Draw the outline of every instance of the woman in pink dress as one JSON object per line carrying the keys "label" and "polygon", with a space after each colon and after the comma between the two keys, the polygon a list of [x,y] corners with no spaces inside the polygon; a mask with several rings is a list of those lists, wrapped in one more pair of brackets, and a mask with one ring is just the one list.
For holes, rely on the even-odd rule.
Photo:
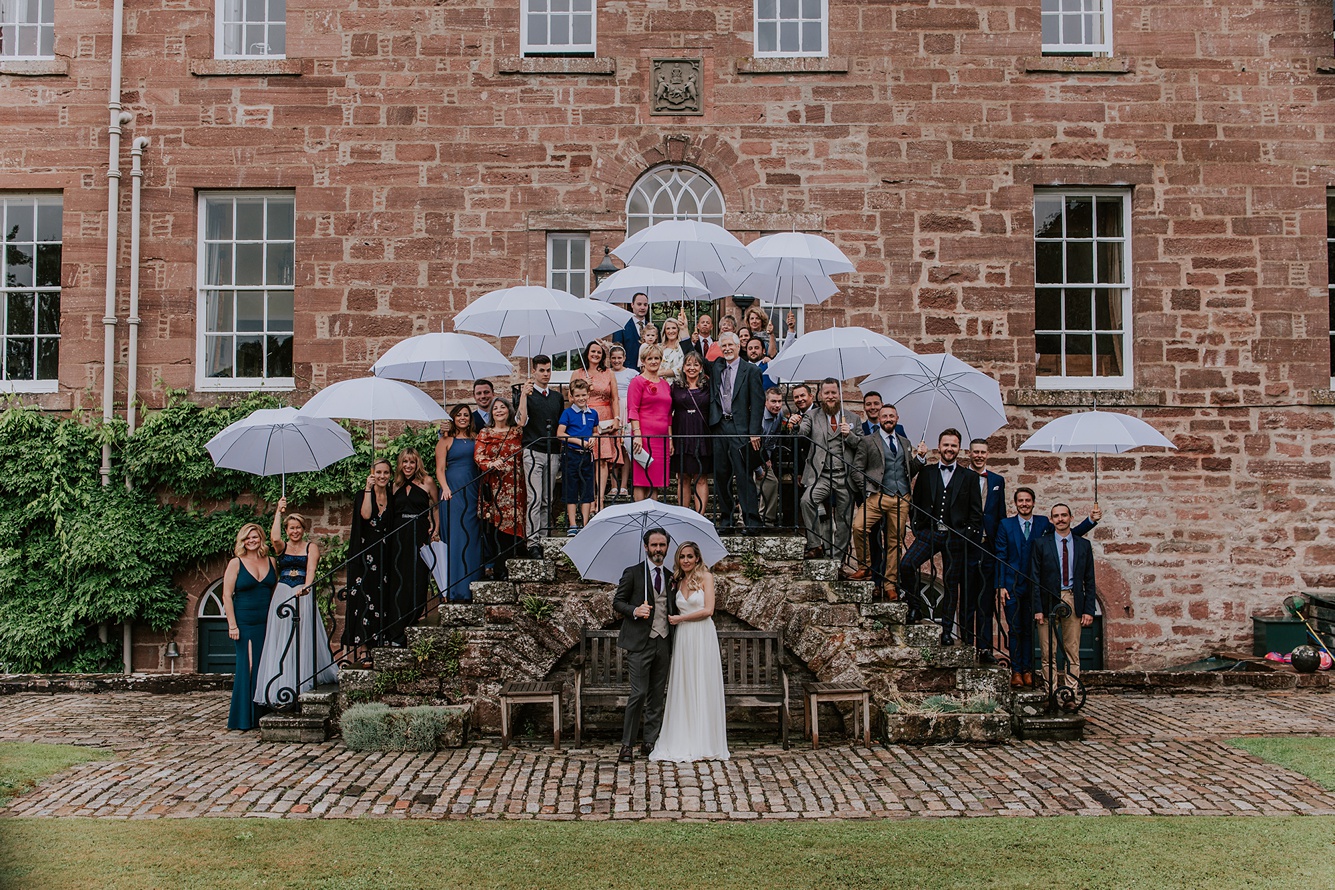
{"label": "woman in pink dress", "polygon": [[[583,356],[583,368],[573,373],[571,379],[586,379],[590,387],[588,406],[597,413],[600,423],[593,443],[592,456],[595,463],[595,496],[593,509],[595,513],[602,509],[608,480],[612,466],[620,462],[622,455],[620,429],[622,413],[616,376],[609,369],[607,362],[607,348],[603,342],[595,340],[588,343]],[[602,426],[606,421],[612,421],[607,427]]]}
{"label": "woman in pink dress", "polygon": [[629,420],[631,424],[633,456],[642,460],[642,453],[648,453],[652,459],[647,468],[641,466],[638,459],[633,469],[634,500],[639,501],[651,496],[655,488],[662,488],[667,485],[669,462],[669,441],[672,401],[670,384],[659,376],[662,360],[661,347],[654,345],[640,351],[641,375],[630,382],[627,399]]}

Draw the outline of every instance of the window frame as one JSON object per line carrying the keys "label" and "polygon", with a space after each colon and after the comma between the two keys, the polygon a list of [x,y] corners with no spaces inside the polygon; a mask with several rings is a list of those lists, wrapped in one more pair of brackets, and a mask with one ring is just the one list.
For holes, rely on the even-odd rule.
{"label": "window frame", "polygon": [[[1067,186],[1035,188],[1031,205],[1034,291],[1032,304],[1034,315],[1031,333],[1034,339],[1034,368],[1035,388],[1039,390],[1115,391],[1132,389],[1134,385],[1133,245],[1131,212],[1133,192],[1131,187],[1092,187]],[[1122,374],[1115,376],[1101,376],[1096,373],[1086,376],[1069,375],[1065,373],[1068,355],[1063,341],[1060,357],[1063,374],[1041,376],[1038,371],[1039,357],[1037,342],[1039,336],[1078,333],[1084,329],[1067,329],[1064,319],[1060,328],[1039,328],[1038,307],[1038,290],[1042,288],[1086,288],[1092,291],[1121,289]],[[1122,206],[1122,236],[1117,239],[1097,236],[1097,219],[1092,222],[1094,228],[1089,239],[1068,239],[1064,230],[1061,239],[1044,238],[1041,242],[1066,244],[1073,240],[1078,242],[1087,240],[1094,244],[1116,241],[1122,245],[1122,284],[1113,286],[1092,282],[1038,282],[1039,223],[1036,202],[1043,197],[1060,198],[1064,203],[1069,197],[1119,198]],[[1096,309],[1091,305],[1090,330],[1095,352],[1091,354],[1092,370],[1097,371],[1097,338],[1099,334],[1117,334],[1116,330],[1099,332]],[[1065,251],[1063,251],[1063,280],[1065,276]],[[1094,252],[1097,264],[1097,247]]]}
{"label": "window frame", "polygon": [[[54,60],[56,56],[54,51],[55,35],[55,10],[54,0],[0,0],[0,61],[31,61]],[[23,44],[21,40],[14,40],[15,49],[13,53],[5,52],[4,29],[29,30],[36,28],[37,34],[37,52],[30,54],[20,54],[17,49]],[[38,21],[34,22],[21,21],[17,18],[19,3],[27,6],[36,5],[38,10]],[[41,51],[44,35],[49,35],[51,51],[45,54]],[[3,16],[6,7],[13,11],[16,18],[11,22]],[[50,12],[50,21],[45,20],[44,12]]]}
{"label": "window frame", "polygon": [[[261,331],[244,333],[266,338],[272,333],[286,333],[291,336],[293,351],[292,365],[295,373],[296,323],[296,198],[294,190],[223,190],[219,191],[201,191],[197,193],[196,332],[196,391],[282,391],[295,389],[295,375],[284,377],[212,377],[207,375],[208,332],[207,294],[209,290],[252,290],[265,294],[265,320]],[[269,331],[267,293],[290,289],[265,283],[257,286],[238,287],[235,283],[221,287],[207,283],[208,261],[208,247],[212,242],[207,237],[206,214],[209,200],[216,199],[288,197],[292,202],[293,231],[292,246],[292,266],[293,319],[291,331]],[[282,239],[269,239],[266,231],[262,244],[287,243]],[[237,336],[235,312],[231,334]],[[234,221],[231,244],[236,245]]]}
{"label": "window frame", "polygon": [[[60,330],[61,303],[63,296],[63,241],[64,237],[63,196],[62,192],[21,191],[17,192],[0,192],[0,225],[2,227],[10,202],[31,201],[34,208],[44,205],[60,207],[61,237],[61,272],[57,274],[59,283],[53,287],[37,285],[37,257],[33,256],[33,281],[31,285],[10,287],[5,283],[8,277],[7,254],[0,257],[0,393],[13,394],[33,394],[59,392],[60,356],[60,342],[63,337]],[[8,340],[13,339],[27,339],[29,335],[11,334],[9,330],[9,304],[8,295],[13,292],[34,294],[33,313],[33,332],[30,336],[34,343],[33,379],[11,379],[7,376]],[[57,329],[55,334],[42,334],[38,332],[40,324],[40,311],[37,294],[54,293],[57,298]],[[56,377],[42,378],[37,377],[39,357],[36,345],[39,340],[54,340],[56,344]],[[32,242],[33,246],[53,243],[37,240],[38,236],[34,230]],[[0,233],[0,245],[8,244],[7,237]]]}
{"label": "window frame", "polygon": [[[659,222],[671,219],[705,221],[723,225],[726,218],[726,200],[716,180],[700,169],[685,164],[665,163],[650,168],[637,177],[628,192],[626,202],[626,232],[628,237]],[[690,179],[701,179],[708,184],[710,190],[705,197],[716,195],[719,205],[719,213],[706,212],[696,192],[689,188]],[[666,190],[671,193],[674,182],[682,187],[672,195],[672,212],[669,216],[655,213],[656,196]],[[689,191],[698,206],[702,208],[699,213],[686,213],[681,210],[681,197]],[[632,209],[632,204],[638,195],[644,195],[649,209],[643,213]],[[644,184],[656,176],[658,184],[652,195],[643,188]],[[671,173],[670,177],[664,179],[665,173]],[[682,174],[689,174],[689,179]]]}
{"label": "window frame", "polygon": [[[762,0],[753,0],[753,53],[756,58],[826,58],[829,53],[829,41],[830,21],[828,0],[817,0],[821,5],[820,21],[821,27],[821,45],[819,50],[807,51],[786,51],[781,48],[779,36],[776,32],[776,49],[767,52],[760,48],[761,6]],[[781,0],[775,0],[775,17],[763,19],[767,22],[773,21],[776,26],[786,21],[793,21],[792,17],[785,17],[780,14]],[[796,0],[799,4],[799,14],[796,19],[800,33],[802,23],[813,20],[802,17],[800,9],[802,0]]]}
{"label": "window frame", "polygon": [[[1113,19],[1112,0],[1074,0],[1083,4],[1097,3],[1100,8],[1097,13],[1090,10],[1082,10],[1078,12],[1068,12],[1061,9],[1050,11],[1041,8],[1049,2],[1064,3],[1073,0],[1040,0],[1040,37],[1043,55],[1063,56],[1080,55],[1111,55],[1113,47]],[[1102,31],[1101,40],[1096,43],[1069,44],[1060,42],[1050,43],[1042,38],[1042,23],[1052,16],[1083,16],[1095,14],[1102,17]]]}
{"label": "window frame", "polygon": [[[531,15],[545,15],[548,20],[548,35],[551,33],[550,23],[554,15],[568,16],[573,22],[575,15],[585,15],[583,11],[554,12],[551,8],[552,0],[543,0],[549,5],[545,12],[537,13],[530,11],[530,4],[537,0],[520,0],[520,25],[521,55],[526,57],[539,56],[559,56],[596,57],[597,39],[598,0],[588,0],[590,8],[587,14],[590,18],[590,41],[586,44],[573,43],[557,44],[550,43],[536,44],[530,42],[528,23]],[[572,5],[579,0],[564,0]]]}
{"label": "window frame", "polygon": [[1326,195],[1327,217],[1327,229],[1328,303],[1328,316],[1330,358],[1330,388],[1335,391],[1335,189],[1328,189]]}
{"label": "window frame", "polygon": [[[551,231],[546,234],[546,286],[568,291],[580,298],[586,297],[592,289],[591,232]],[[584,280],[583,292],[573,291],[569,286],[569,276],[580,272],[573,267],[555,269],[553,261],[556,256],[556,246],[559,241],[567,244],[564,254],[567,259],[570,255],[569,243],[581,238],[586,246],[583,254],[585,263],[583,270]],[[553,381],[559,384],[568,383],[571,373],[579,365],[582,348],[551,355],[553,362]],[[563,356],[565,368],[557,371],[558,359]],[[565,276],[564,286],[557,283],[558,276]]]}
{"label": "window frame", "polygon": [[[266,18],[261,22],[242,18],[235,22],[227,20],[227,8],[230,2],[237,2],[241,4],[244,13],[245,0],[216,0],[214,7],[214,55],[215,59],[238,60],[270,60],[286,58],[287,10],[285,1],[283,22],[271,20],[267,17],[270,0],[263,0]],[[266,38],[266,49],[269,44],[270,29],[277,24],[283,24],[284,39],[281,51],[258,53],[244,52],[230,53],[226,52],[226,28],[232,24],[239,24],[243,30],[249,26],[263,24]]]}

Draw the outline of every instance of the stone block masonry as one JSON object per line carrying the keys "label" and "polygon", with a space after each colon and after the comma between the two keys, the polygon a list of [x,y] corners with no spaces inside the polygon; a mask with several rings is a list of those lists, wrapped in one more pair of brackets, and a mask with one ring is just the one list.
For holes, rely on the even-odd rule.
{"label": "stone block masonry", "polygon": [[[685,164],[712,176],[725,197],[727,224],[744,238],[795,227],[827,233],[858,265],[836,297],[806,313],[805,325],[867,324],[925,352],[948,350],[999,379],[1012,425],[992,438],[995,468],[1014,485],[1036,484],[1041,510],[1060,498],[1083,513],[1091,502],[1089,457],[1016,454],[1016,445],[1042,421],[1090,401],[1089,394],[1038,390],[1034,337],[1034,188],[1099,186],[1130,194],[1130,390],[1100,394],[1100,403],[1145,417],[1180,446],[1172,454],[1130,453],[1101,463],[1102,527],[1095,533],[1108,667],[1153,667],[1190,660],[1214,648],[1245,648],[1251,612],[1276,612],[1282,596],[1303,589],[1335,589],[1335,548],[1325,201],[1335,179],[1327,103],[1335,100],[1328,5],[1247,0],[1218,4],[1116,0],[1111,58],[1043,57],[1039,2],[960,4],[954,0],[830,5],[828,59],[758,59],[748,4],[726,9],[704,2],[600,7],[595,59],[521,58],[518,4],[496,0],[361,6],[306,0],[289,10],[285,61],[221,62],[212,58],[215,5],[207,0],[132,0],[127,4],[123,103],[133,117],[125,140],[146,136],[139,393],[150,408],[197,379],[198,192],[217,189],[291,190],[296,204],[295,402],[327,383],[360,375],[395,340],[441,326],[486,289],[546,277],[546,232],[589,232],[593,252],[624,237],[626,195],[639,175],[659,163]],[[106,274],[106,109],[112,0],[57,5],[55,63],[0,65],[0,192],[61,191],[64,201],[59,392],[34,397],[47,408],[95,410],[103,373],[115,374],[118,411],[125,397],[128,236],[120,244],[117,366],[103,369],[100,337]],[[703,59],[701,118],[651,117],[650,59],[673,55]],[[155,637],[135,663],[165,670]]]}

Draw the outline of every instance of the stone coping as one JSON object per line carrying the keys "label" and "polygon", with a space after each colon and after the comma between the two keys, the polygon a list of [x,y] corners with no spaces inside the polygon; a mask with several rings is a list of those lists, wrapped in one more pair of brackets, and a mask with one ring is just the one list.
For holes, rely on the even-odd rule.
{"label": "stone coping", "polygon": [[1092,74],[1117,75],[1130,73],[1133,66],[1129,59],[1121,58],[1074,56],[1033,56],[1021,58],[1021,68],[1026,73]]}
{"label": "stone coping", "polygon": [[737,74],[744,75],[789,74],[847,74],[850,66],[848,57],[832,56],[834,57],[746,57],[738,60],[736,67]]}
{"label": "stone coping", "polygon": [[7,75],[24,77],[63,76],[68,74],[68,59],[11,60],[0,61],[0,75]]}
{"label": "stone coping", "polygon": [[1109,671],[1082,671],[1081,678],[1089,693],[1117,693],[1131,691],[1150,693],[1194,692],[1235,690],[1239,691],[1301,689],[1328,692],[1335,684],[1329,671],[1310,674],[1282,671],[1163,671],[1107,670]]}
{"label": "stone coping", "polygon": [[197,76],[298,76],[302,74],[302,59],[190,59],[189,66],[190,73]]}
{"label": "stone coping", "polygon": [[525,74],[591,76],[615,76],[617,72],[617,59],[610,57],[603,57],[509,56],[496,59],[496,70],[498,74]]}
{"label": "stone coping", "polygon": [[233,676],[229,674],[168,673],[139,673],[130,675],[120,674],[0,674],[0,696],[24,693],[90,693],[131,691],[167,694],[232,689]]}

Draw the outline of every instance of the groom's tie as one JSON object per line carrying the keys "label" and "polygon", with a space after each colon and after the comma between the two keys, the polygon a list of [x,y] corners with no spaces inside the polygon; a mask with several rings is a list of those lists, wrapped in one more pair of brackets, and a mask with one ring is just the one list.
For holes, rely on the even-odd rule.
{"label": "groom's tie", "polygon": [[654,590],[655,594],[661,594],[662,590],[662,578],[661,574],[662,570],[661,567],[655,567],[654,572]]}

